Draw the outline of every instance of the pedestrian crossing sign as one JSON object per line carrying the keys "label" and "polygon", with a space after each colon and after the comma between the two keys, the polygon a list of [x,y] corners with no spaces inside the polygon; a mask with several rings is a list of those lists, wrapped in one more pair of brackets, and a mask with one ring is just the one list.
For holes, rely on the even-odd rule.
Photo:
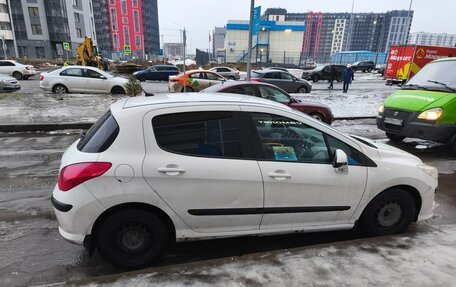
{"label": "pedestrian crossing sign", "polygon": [[131,46],[129,45],[124,45],[124,54],[127,55],[131,55]]}
{"label": "pedestrian crossing sign", "polygon": [[70,43],[68,42],[63,42],[63,46],[64,50],[68,51],[71,50],[70,47]]}

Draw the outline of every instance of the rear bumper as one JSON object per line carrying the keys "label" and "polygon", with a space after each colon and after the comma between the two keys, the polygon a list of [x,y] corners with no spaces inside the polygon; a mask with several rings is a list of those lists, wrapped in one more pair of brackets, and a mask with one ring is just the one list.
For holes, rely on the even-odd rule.
{"label": "rear bumper", "polygon": [[0,90],[5,91],[16,91],[22,88],[20,86],[19,84],[15,85],[11,84],[9,85],[4,85],[4,86],[0,88]]}
{"label": "rear bumper", "polygon": [[86,235],[82,234],[76,234],[70,233],[62,229],[63,228],[59,226],[59,232],[62,237],[69,242],[75,244],[81,245],[84,243],[84,239]]}

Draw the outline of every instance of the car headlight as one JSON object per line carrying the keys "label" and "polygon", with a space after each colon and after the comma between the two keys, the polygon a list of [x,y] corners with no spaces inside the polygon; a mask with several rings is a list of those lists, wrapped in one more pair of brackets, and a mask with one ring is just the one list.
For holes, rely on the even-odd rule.
{"label": "car headlight", "polygon": [[384,105],[383,104],[378,108],[378,112],[380,113],[383,113],[384,111]]}
{"label": "car headlight", "polygon": [[443,109],[441,108],[432,108],[421,113],[418,117],[420,119],[428,120],[432,120],[433,121],[438,119],[442,116],[443,112]]}
{"label": "car headlight", "polygon": [[437,168],[434,167],[423,163],[422,164],[418,164],[417,167],[425,173],[432,177],[433,179],[438,180],[438,172]]}

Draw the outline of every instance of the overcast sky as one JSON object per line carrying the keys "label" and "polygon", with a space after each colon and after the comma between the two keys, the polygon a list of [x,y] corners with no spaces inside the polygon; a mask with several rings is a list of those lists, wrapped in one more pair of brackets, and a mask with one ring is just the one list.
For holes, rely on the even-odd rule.
{"label": "overcast sky", "polygon": [[[160,26],[160,34],[163,35],[164,42],[180,42],[178,29],[185,27],[188,32],[188,46],[194,54],[195,48],[207,50],[209,46],[209,32],[216,26],[225,26],[228,19],[247,20],[249,16],[250,0],[158,0],[158,10]],[[456,0],[414,0],[412,7],[414,15],[411,32],[423,31],[428,32],[456,33]],[[255,6],[262,5],[262,14],[266,8],[284,8],[291,12],[319,11],[324,12],[347,12],[351,11],[352,0],[255,0]],[[384,12],[390,10],[408,10],[410,0],[355,0],[354,12]]]}

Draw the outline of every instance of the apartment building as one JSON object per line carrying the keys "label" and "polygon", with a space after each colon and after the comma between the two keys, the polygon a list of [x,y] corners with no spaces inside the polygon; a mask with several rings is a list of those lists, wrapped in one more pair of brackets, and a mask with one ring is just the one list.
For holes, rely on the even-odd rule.
{"label": "apartment building", "polygon": [[9,10],[8,2],[5,0],[0,0],[0,41],[1,49],[0,56],[3,57],[5,52],[7,56],[15,55],[15,51],[14,38],[10,15]]}
{"label": "apartment building", "polygon": [[438,33],[415,32],[411,33],[408,42],[410,44],[418,45],[435,46],[456,47],[456,34]]}

